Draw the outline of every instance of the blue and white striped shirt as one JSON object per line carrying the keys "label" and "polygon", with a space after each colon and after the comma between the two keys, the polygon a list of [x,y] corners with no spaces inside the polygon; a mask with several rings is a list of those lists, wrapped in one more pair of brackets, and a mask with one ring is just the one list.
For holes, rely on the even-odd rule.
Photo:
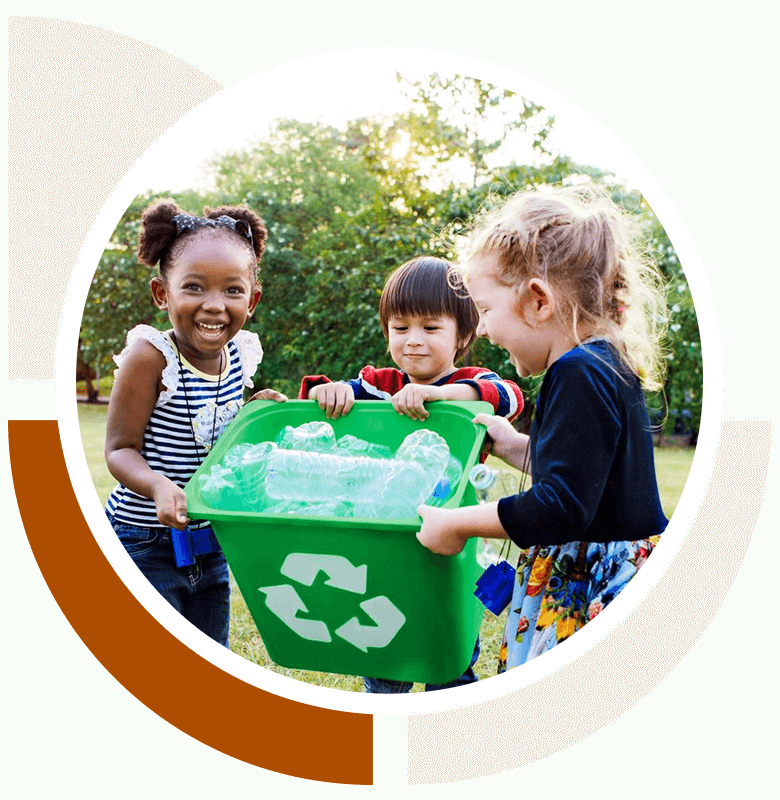
{"label": "blue and white striped shirt", "polygon": [[[220,376],[203,374],[182,358],[180,371],[175,349],[168,335],[149,328],[144,336],[163,352],[169,362],[162,375],[166,391],[162,392],[145,429],[141,454],[152,470],[165,476],[181,487],[187,483],[204,459],[210,447],[241,407],[246,372],[236,338],[226,345],[227,365]],[[157,517],[154,501],[119,483],[108,498],[106,510],[120,522],[145,527],[163,527]],[[240,332],[255,339],[256,335]],[[257,341],[260,358],[262,352]]]}

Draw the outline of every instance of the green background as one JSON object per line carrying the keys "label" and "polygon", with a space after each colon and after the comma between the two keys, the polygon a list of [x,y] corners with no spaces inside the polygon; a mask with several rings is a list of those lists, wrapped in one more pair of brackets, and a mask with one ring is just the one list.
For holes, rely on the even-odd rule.
{"label": "green background", "polygon": [[[654,172],[685,220],[706,266],[718,308],[726,367],[725,420],[773,420],[778,414],[767,358],[772,350],[777,283],[771,239],[776,223],[768,166],[774,163],[769,121],[770,30],[774,27],[756,5],[741,19],[684,10],[680,4],[663,3],[631,9],[615,3],[577,9],[569,4],[527,10],[517,4],[424,6],[254,7],[201,7],[137,3],[119,12],[103,9],[63,15],[52,2],[36,6],[38,16],[76,21],[125,34],[170,53],[225,86],[275,64],[321,51],[368,45],[414,45],[466,53],[522,71],[564,93],[609,125]],[[580,743],[522,769],[457,784],[410,786],[406,783],[406,718],[376,718],[374,787],[343,787],[294,779],[246,765],[190,739],[141,705],[99,665],[63,618],[37,570],[10,494],[6,582],[6,686],[10,698],[5,733],[6,777],[13,794],[36,797],[69,790],[87,797],[157,796],[185,791],[198,797],[279,791],[295,795],[440,793],[450,798],[474,792],[570,793],[589,798],[621,793],[635,797],[748,794],[770,788],[774,747],[765,722],[777,716],[773,561],[768,542],[778,520],[773,456],[762,510],[748,554],[718,613],[684,660],[650,693],[619,718]],[[8,380],[2,369],[3,393],[9,419],[54,418],[53,381]],[[11,313],[35,315],[36,304],[45,302],[47,263],[24,264],[29,293],[17,298]],[[35,232],[43,248],[56,248],[58,233],[36,223],[33,217],[9,222]],[[40,191],[47,203],[57,203],[58,185],[41,180]],[[511,749],[511,742],[495,742],[497,754]]]}

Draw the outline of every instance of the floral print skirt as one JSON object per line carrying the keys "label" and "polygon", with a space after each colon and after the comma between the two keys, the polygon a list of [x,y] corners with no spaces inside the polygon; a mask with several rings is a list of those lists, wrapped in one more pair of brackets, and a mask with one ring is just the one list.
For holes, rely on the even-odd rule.
{"label": "floral print skirt", "polygon": [[517,567],[517,575],[499,656],[498,673],[520,665],[547,651],[576,632],[610,603],[645,562],[660,538],[656,536],[644,540],[602,543],[580,542],[521,550]]}

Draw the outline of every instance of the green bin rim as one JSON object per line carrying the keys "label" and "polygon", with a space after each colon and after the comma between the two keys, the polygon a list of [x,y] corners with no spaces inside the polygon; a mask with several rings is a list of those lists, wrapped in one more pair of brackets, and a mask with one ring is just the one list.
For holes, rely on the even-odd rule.
{"label": "green bin rim", "polygon": [[[316,410],[322,414],[322,421],[328,421],[316,400],[288,400],[282,403],[264,400],[255,400],[245,404],[215,444],[184,488],[187,499],[187,512],[191,520],[232,521],[250,520],[272,526],[282,520],[287,524],[310,527],[314,523],[323,528],[342,527],[347,521],[343,517],[281,514],[213,509],[201,497],[198,477],[220,461],[224,455],[234,444],[235,436],[224,435],[249,424],[255,416],[268,412],[283,412],[290,408],[316,406]],[[450,414],[472,418],[480,413],[494,414],[493,405],[484,401],[457,401],[441,400],[426,406],[431,415]],[[421,517],[416,517],[399,520],[350,518],[349,523],[358,522],[362,528],[379,531],[387,530],[416,532],[420,528]],[[478,461],[487,429],[478,423],[475,427],[475,438],[465,464]],[[454,508],[460,505],[468,479],[468,470],[465,470],[455,494],[444,504],[443,508]],[[392,408],[391,401],[371,400],[357,400],[350,413],[364,409]],[[427,419],[419,424],[425,427]]]}

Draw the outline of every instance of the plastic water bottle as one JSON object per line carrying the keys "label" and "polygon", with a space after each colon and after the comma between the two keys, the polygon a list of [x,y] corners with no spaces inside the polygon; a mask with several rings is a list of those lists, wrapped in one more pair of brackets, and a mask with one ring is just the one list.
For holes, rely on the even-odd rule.
{"label": "plastic water bottle", "polygon": [[286,426],[275,442],[243,443],[228,450],[220,465],[215,465],[209,473],[200,477],[204,499],[214,508],[273,513],[290,513],[325,516],[403,519],[416,516],[418,506],[433,496],[432,502],[443,503],[454,491],[462,477],[462,466],[450,454],[445,440],[433,431],[421,428],[406,437],[394,455],[388,447],[363,440],[348,434],[337,441],[330,423],[312,422],[296,427]]}
{"label": "plastic water bottle", "polygon": [[211,468],[209,472],[199,476],[200,489],[203,499],[212,509],[230,510],[235,504],[236,481],[232,470],[216,463]]}
{"label": "plastic water bottle", "polygon": [[354,504],[354,516],[369,518],[404,518],[416,515],[416,507],[430,495],[441,475],[441,469],[435,472],[416,461],[371,458],[364,456],[342,456],[331,454],[277,449],[268,455],[265,488],[268,498],[273,501],[294,500],[312,503],[338,502]]}
{"label": "plastic water bottle", "polygon": [[485,464],[476,464],[469,473],[469,479],[475,490],[477,499],[480,504],[496,501],[500,498],[516,494],[519,490],[519,482],[513,473],[505,470],[496,470]]}
{"label": "plastic water bottle", "polygon": [[233,510],[244,510],[258,512],[263,510],[268,504],[265,488],[268,460],[270,454],[277,451],[277,446],[272,442],[261,442],[234,454],[233,458],[228,460],[228,453],[224,460],[225,464],[230,460],[236,484],[235,495],[237,508]]}
{"label": "plastic water bottle", "polygon": [[[477,500],[481,504],[496,501],[503,497],[510,496],[519,492],[519,481],[513,474],[505,470],[495,470],[485,464],[478,464],[473,467],[469,474],[469,480],[474,488]],[[496,544],[496,540],[481,538],[477,550],[477,562],[485,569],[499,560],[500,546]]]}
{"label": "plastic water bottle", "polygon": [[390,448],[384,445],[376,444],[349,434],[345,434],[337,440],[337,451],[346,455],[361,456],[365,456],[373,458],[391,458],[393,454]]}
{"label": "plastic water bottle", "polygon": [[452,497],[457,489],[463,474],[463,470],[461,464],[454,456],[450,455],[444,475],[437,484],[431,496],[427,502],[429,505],[440,506],[444,504],[450,497]]}
{"label": "plastic water bottle", "polygon": [[384,465],[382,480],[359,494],[355,501],[355,516],[364,518],[403,519],[417,516],[417,507],[430,496],[441,477],[441,470],[423,462],[393,459],[377,462]]}
{"label": "plastic water bottle", "polygon": [[341,456],[323,453],[279,449],[268,455],[266,478],[266,491],[271,500],[293,500],[311,502],[324,502],[335,499],[346,499],[354,495],[355,490],[363,484],[375,481],[380,475],[381,461],[360,456]]}
{"label": "plastic water bottle", "polygon": [[394,459],[413,461],[429,465],[432,471],[439,471],[439,475],[443,474],[447,466],[450,456],[449,448],[444,439],[440,435],[429,429],[419,429],[406,437],[396,451]]}
{"label": "plastic water bottle", "polygon": [[288,425],[280,433],[277,439],[278,448],[292,450],[300,450],[310,452],[330,452],[336,448],[337,442],[334,430],[331,424],[323,421],[314,421],[294,427]]}
{"label": "plastic water bottle", "polygon": [[273,503],[264,509],[264,513],[273,514],[291,514],[315,516],[332,516],[344,518],[355,516],[352,504],[339,501],[333,501],[325,503],[312,503],[294,500],[280,500]]}

